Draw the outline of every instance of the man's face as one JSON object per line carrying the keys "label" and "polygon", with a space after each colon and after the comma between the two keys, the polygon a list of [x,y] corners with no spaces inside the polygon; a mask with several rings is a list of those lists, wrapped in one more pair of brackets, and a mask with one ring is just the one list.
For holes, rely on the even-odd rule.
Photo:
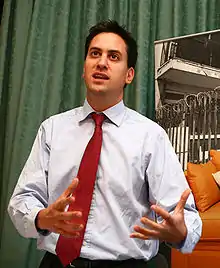
{"label": "man's face", "polygon": [[123,39],[119,35],[112,33],[100,33],[93,38],[90,44],[87,55],[84,65],[84,74],[83,76],[86,84],[87,90],[87,94],[108,94],[108,96],[114,96],[117,98],[123,95],[123,89],[126,82],[128,84],[132,82],[134,75],[134,69],[127,66],[127,54],[126,45]]}

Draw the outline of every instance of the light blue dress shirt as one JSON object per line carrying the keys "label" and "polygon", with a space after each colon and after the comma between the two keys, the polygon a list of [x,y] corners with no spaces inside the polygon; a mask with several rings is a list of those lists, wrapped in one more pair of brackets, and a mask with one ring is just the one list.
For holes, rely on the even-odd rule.
{"label": "light blue dress shirt", "polygon": [[[157,204],[168,211],[172,213],[182,193],[188,186],[180,164],[165,131],[154,122],[134,111],[124,106],[123,101],[104,111],[107,118],[103,124],[103,141],[94,192],[83,244],[80,257],[92,259],[98,259],[121,260],[131,258],[148,260],[158,253],[159,240],[147,240],[133,239],[129,237],[133,230],[134,225],[139,224],[142,216],[147,215],[153,219],[159,220],[150,209],[150,204]],[[94,122],[90,116],[93,111],[86,100],[84,106],[53,116],[42,123],[40,127],[29,157],[21,174],[8,207],[8,211],[15,226],[21,235],[27,237],[37,238],[38,249],[43,249],[55,254],[55,250],[58,234],[54,233],[44,236],[38,233],[35,226],[35,217],[39,211],[55,201],[77,175],[81,159],[87,144],[94,133]],[[187,237],[179,250],[186,253],[191,252],[201,236],[202,223],[194,204],[194,200],[191,194],[185,207],[185,220],[188,232]]]}

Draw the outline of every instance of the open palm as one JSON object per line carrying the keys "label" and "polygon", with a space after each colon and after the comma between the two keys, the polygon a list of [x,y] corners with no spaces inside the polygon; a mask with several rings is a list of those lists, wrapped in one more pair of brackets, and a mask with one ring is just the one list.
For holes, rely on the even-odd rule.
{"label": "open palm", "polygon": [[185,239],[187,234],[187,229],[185,224],[184,215],[184,208],[187,200],[191,192],[189,188],[183,192],[179,201],[172,215],[165,210],[156,205],[152,205],[151,208],[155,213],[163,218],[163,220],[161,223],[157,223],[151,220],[146,217],[142,217],[141,222],[147,227],[143,227],[136,225],[134,227],[135,232],[130,235],[131,238],[137,238],[145,240],[148,239],[157,239],[168,242],[173,243],[179,243]]}

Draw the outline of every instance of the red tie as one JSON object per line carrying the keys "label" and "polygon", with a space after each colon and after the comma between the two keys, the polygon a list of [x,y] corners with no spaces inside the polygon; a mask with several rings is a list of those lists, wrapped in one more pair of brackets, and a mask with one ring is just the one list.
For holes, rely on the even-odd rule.
{"label": "red tie", "polygon": [[92,117],[95,122],[95,131],[86,148],[83,156],[81,161],[77,177],[79,179],[79,183],[75,192],[74,191],[75,200],[74,204],[70,206],[68,210],[78,210],[82,211],[82,221],[84,224],[84,229],[80,233],[80,237],[74,238],[68,238],[61,235],[59,237],[56,248],[56,252],[62,263],[64,267],[71,263],[72,261],[80,256],[81,247],[83,242],[85,230],[91,203],[96,176],[100,155],[102,143],[102,124],[105,118],[105,114],[98,114],[92,113]]}

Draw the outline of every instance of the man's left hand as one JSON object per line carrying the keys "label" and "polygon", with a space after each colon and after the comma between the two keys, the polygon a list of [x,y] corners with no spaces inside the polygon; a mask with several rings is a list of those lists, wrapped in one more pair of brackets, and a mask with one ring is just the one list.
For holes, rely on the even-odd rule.
{"label": "man's left hand", "polygon": [[152,239],[158,239],[161,241],[172,243],[179,243],[185,239],[187,234],[187,229],[185,224],[184,215],[184,208],[187,200],[192,190],[188,189],[183,192],[181,197],[172,215],[165,210],[156,205],[152,205],[151,208],[155,213],[163,218],[163,220],[161,223],[157,223],[151,220],[146,217],[141,217],[141,221],[146,227],[144,228],[136,225],[134,227],[135,232],[130,235],[131,238],[138,238],[143,240]]}

